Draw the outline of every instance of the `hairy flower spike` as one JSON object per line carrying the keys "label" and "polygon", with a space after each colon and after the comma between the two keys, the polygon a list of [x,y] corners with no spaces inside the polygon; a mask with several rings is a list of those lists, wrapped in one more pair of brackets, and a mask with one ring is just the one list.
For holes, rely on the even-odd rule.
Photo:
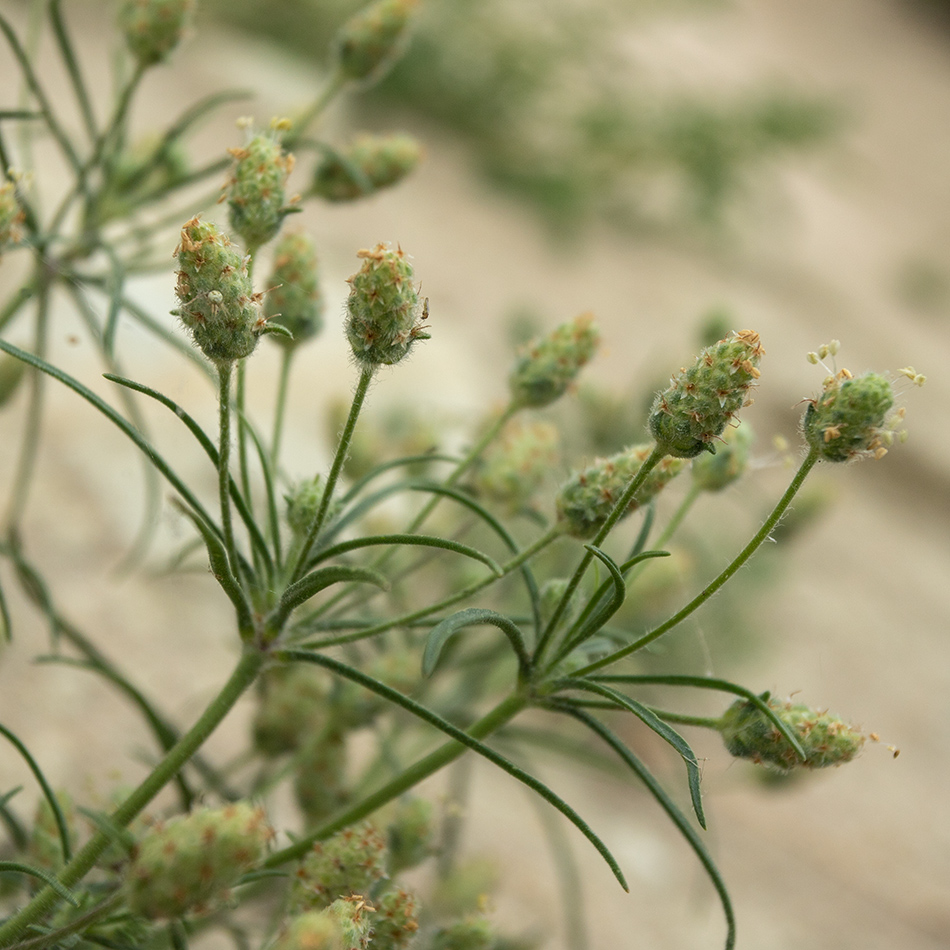
{"label": "hairy flower spike", "polygon": [[521,508],[528,502],[558,462],[559,433],[553,425],[542,422],[523,424],[515,419],[505,427],[496,442],[487,450],[476,477],[476,485],[480,492],[514,510]]}
{"label": "hairy flower spike", "polygon": [[550,334],[528,343],[520,354],[509,379],[513,403],[520,407],[540,408],[549,405],[563,395],[583,367],[593,356],[599,343],[599,334],[592,314],[586,313],[558,327]]}
{"label": "hairy flower spike", "polygon": [[419,927],[418,920],[418,906],[414,896],[400,888],[387,891],[376,903],[375,914],[372,921],[373,932],[371,946],[373,950],[403,950],[411,941]]}
{"label": "hairy flower spike", "polygon": [[129,49],[143,67],[153,65],[164,60],[178,45],[189,24],[194,4],[193,0],[126,0],[119,12],[119,26],[124,34]]}
{"label": "hairy flower spike", "polygon": [[774,699],[767,699],[768,704],[797,737],[806,755],[806,761],[802,762],[792,747],[775,726],[755,704],[746,700],[736,700],[720,719],[720,731],[728,751],[734,756],[773,766],[786,771],[799,767],[815,769],[838,765],[852,760],[863,747],[865,736],[835,715],[811,709],[805,705],[779,702]]}
{"label": "hairy flower spike", "polygon": [[195,343],[214,363],[226,363],[250,356],[267,325],[258,312],[259,295],[253,293],[245,259],[235,250],[230,241],[214,224],[201,222],[197,216],[183,226],[177,252],[179,268],[176,292],[181,305],[175,312],[191,332]]}
{"label": "hairy flower spike", "polygon": [[337,899],[354,894],[368,894],[375,883],[386,877],[386,841],[379,829],[370,822],[364,822],[343,830],[324,842],[317,842],[298,868],[295,889],[295,904],[302,908],[328,907]]}
{"label": "hairy flower spike", "polygon": [[231,175],[224,188],[229,208],[229,221],[232,228],[244,241],[249,248],[256,249],[275,237],[284,218],[291,209],[285,205],[285,185],[294,163],[293,156],[284,152],[276,138],[272,135],[260,134],[253,137],[245,147],[228,149],[235,160]]}
{"label": "hairy flower spike", "polygon": [[318,280],[316,252],[313,240],[303,233],[288,233],[281,237],[274,249],[274,265],[270,280],[271,288],[264,298],[264,310],[266,318],[287,328],[292,333],[292,339],[281,335],[275,335],[273,339],[288,348],[295,348],[319,333],[323,325],[323,299]]}
{"label": "hairy flower spike", "polygon": [[217,808],[203,808],[152,827],[139,842],[126,881],[129,909],[150,919],[167,919],[207,910],[243,874],[261,861],[267,844],[274,835],[261,809],[244,801]]}
{"label": "hairy flower spike", "polygon": [[354,81],[380,77],[396,59],[402,47],[411,17],[418,4],[418,0],[377,0],[345,22],[336,38],[336,52],[340,74],[346,79]]}
{"label": "hairy flower spike", "polygon": [[422,158],[422,149],[416,139],[406,134],[395,134],[383,136],[365,134],[358,137],[344,151],[327,153],[315,169],[312,190],[315,194],[331,202],[341,202],[363,198],[400,182],[414,170]]}
{"label": "hairy flower spike", "polygon": [[[653,445],[645,444],[631,447],[607,459],[600,460],[590,467],[575,475],[560,489],[556,501],[558,519],[568,534],[580,539],[592,538],[604,524],[615,504],[642,464],[651,454]],[[651,471],[624,514],[624,518],[653,499],[671,479],[686,467],[685,460],[667,456]]]}
{"label": "hairy flower spike", "polygon": [[753,436],[751,428],[747,423],[732,427],[728,425],[723,434],[723,443],[715,455],[704,453],[694,459],[691,468],[694,484],[702,491],[715,492],[720,491],[740,478],[748,468]]}
{"label": "hairy flower spike", "polygon": [[413,282],[413,270],[405,253],[399,247],[395,250],[381,243],[372,250],[360,250],[357,256],[363,260],[362,269],[347,280],[351,288],[347,303],[346,333],[356,360],[369,370],[381,364],[391,365],[405,358],[415,341],[430,338],[423,323],[427,316],[427,308],[422,303]]}
{"label": "hairy flower spike", "polygon": [[388,868],[390,875],[394,876],[403,870],[417,866],[433,853],[436,831],[432,804],[419,796],[400,800],[396,807],[396,812],[386,829],[388,846]]}
{"label": "hairy flower spike", "polygon": [[703,350],[693,367],[673,378],[671,387],[657,396],[650,415],[649,426],[659,448],[670,455],[681,458],[694,458],[704,451],[715,453],[715,442],[738,410],[748,403],[750,390],[759,376],[758,364],[764,352],[757,332],[743,330]]}
{"label": "hairy flower spike", "polygon": [[871,455],[880,457],[888,451],[884,446],[888,431],[886,424],[894,406],[894,393],[890,382],[882,375],[870,373],[855,378],[846,370],[842,370],[825,381],[822,393],[810,400],[802,421],[803,432],[808,443],[826,461],[841,462]]}
{"label": "hairy flower spike", "polygon": [[340,923],[335,915],[331,915],[325,910],[314,910],[297,915],[290,919],[271,946],[271,950],[344,950],[343,935]]}

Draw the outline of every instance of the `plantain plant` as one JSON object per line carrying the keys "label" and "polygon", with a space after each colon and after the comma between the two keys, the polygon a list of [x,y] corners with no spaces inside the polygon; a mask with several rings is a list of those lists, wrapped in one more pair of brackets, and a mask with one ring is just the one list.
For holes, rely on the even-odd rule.
{"label": "plantain plant", "polygon": [[[356,252],[343,324],[356,378],[353,400],[332,426],[335,438],[326,472],[290,473],[282,437],[290,374],[311,371],[324,309],[316,243],[288,222],[305,202],[350,202],[398,184],[420,160],[420,145],[404,135],[364,135],[347,144],[326,140],[318,122],[333,99],[378,79],[405,50],[416,0],[375,0],[337,32],[323,90],[303,113],[260,130],[245,122],[245,144],[194,168],[185,153],[190,129],[233,97],[217,93],[190,105],[171,126],[143,142],[129,141],[129,119],[142,78],[166,62],[190,27],[191,0],[124,0],[117,12],[128,68],[106,119],[100,116],[58,0],[39,4],[76,101],[67,119],[17,31],[0,15],[0,29],[22,76],[22,105],[0,111],[0,244],[6,261],[20,260],[25,277],[0,308],[0,399],[27,389],[1,547],[3,586],[17,584],[54,633],[59,658],[93,669],[120,691],[151,729],[159,755],[145,778],[107,809],[87,807],[48,784],[40,760],[4,725],[0,732],[27,764],[40,790],[35,814],[23,813],[16,788],[0,788],[0,812],[7,834],[0,857],[0,947],[181,948],[210,931],[229,934],[238,946],[296,950],[503,948],[531,943],[496,931],[477,898],[485,882],[457,857],[458,815],[420,796],[417,785],[471,753],[486,759],[563,815],[602,857],[623,889],[628,886],[608,843],[568,801],[531,771],[533,753],[554,748],[574,766],[607,767],[610,759],[653,797],[703,866],[724,910],[727,948],[735,945],[735,919],[725,883],[707,849],[699,762],[679,726],[717,730],[730,754],[780,772],[840,765],[858,755],[865,736],[837,716],[710,677],[643,670],[640,653],[707,603],[769,539],[813,468],[886,454],[901,421],[894,381],[924,382],[911,367],[890,376],[827,367],[820,393],[805,402],[802,463],[760,528],[693,596],[644,626],[637,597],[698,495],[717,493],[748,474],[752,431],[737,419],[759,381],[764,346],[755,330],[740,329],[709,345],[655,397],[642,440],[609,457],[581,463],[550,497],[545,485],[559,463],[557,429],[536,414],[570,393],[601,338],[592,316],[580,316],[525,344],[512,359],[507,406],[477,421],[462,454],[445,450],[446,434],[419,426],[366,441],[360,412],[381,369],[431,349],[427,302],[407,251],[382,243]],[[211,569],[207,587],[230,604],[240,659],[200,717],[182,728],[152,699],[145,673],[127,673],[57,607],[56,580],[31,558],[26,521],[50,384],[67,387],[119,429],[165,483],[190,534],[175,563]],[[216,432],[199,424],[200,411],[124,375],[116,331],[129,318],[206,375],[217,412]],[[63,299],[73,304],[103,362],[113,395],[107,399],[48,358],[52,327]],[[178,473],[174,446],[159,446],[148,430],[143,404],[171,411],[215,478],[211,495]],[[153,270],[175,245],[178,328],[171,329],[129,292],[129,281]],[[202,754],[204,742],[248,692],[256,704],[245,753],[225,767]],[[685,776],[684,793],[667,791],[625,736],[624,719],[636,720],[670,747]],[[274,418],[262,425],[249,405],[246,382],[264,335],[281,350]],[[56,189],[28,164],[40,128],[70,173]],[[723,699],[717,718],[670,711],[685,690],[709,690]],[[691,481],[678,510],[661,524],[654,499],[675,479]],[[160,494],[153,485],[133,560],[148,559]],[[292,789],[297,818],[275,829],[267,814],[280,789]],[[427,861],[438,861],[439,885],[422,894],[403,875]],[[213,215],[194,190],[224,175],[224,215]],[[22,610],[11,610],[0,586],[3,635],[11,641]],[[298,197],[288,193],[296,153],[306,186]],[[376,750],[358,761],[353,748],[368,733]],[[821,365],[838,351],[833,342],[808,357]],[[173,806],[155,802],[166,785],[176,790]],[[450,770],[453,787],[466,780],[458,766]],[[670,702],[652,704],[659,687]]]}

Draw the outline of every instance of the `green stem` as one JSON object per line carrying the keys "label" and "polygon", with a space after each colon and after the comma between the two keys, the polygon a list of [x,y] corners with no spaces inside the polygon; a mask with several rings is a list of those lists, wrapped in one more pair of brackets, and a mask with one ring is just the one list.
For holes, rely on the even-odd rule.
{"label": "green stem", "polygon": [[727,568],[698,595],[678,612],[656,628],[625,647],[574,672],[573,676],[582,677],[612,664],[649,644],[677,625],[713,596],[751,557],[760,546],[768,539],[819,458],[818,449],[811,448],[788,488],[758,532]]}
{"label": "green stem", "polygon": [[688,492],[661,533],[651,546],[656,549],[663,549],[680,525],[703,490],[693,481]]}
{"label": "green stem", "polygon": [[572,576],[556,608],[540,638],[535,653],[535,662],[539,663],[545,650],[549,644],[560,620],[581,580],[594,557],[591,548],[598,548],[618,521],[624,516],[632,500],[648,475],[666,454],[655,446],[650,455],[643,462],[635,475],[611,511],[603,525],[589,544],[585,554]]}
{"label": "green stem", "polygon": [[275,474],[278,472],[279,452],[284,423],[286,405],[289,388],[290,369],[295,350],[292,346],[283,348],[274,420],[270,455],[271,467]]}
{"label": "green stem", "polygon": [[301,578],[306,571],[310,552],[317,538],[325,520],[336,484],[349,451],[357,420],[375,372],[375,367],[362,369],[352,404],[327,478],[318,512],[301,548],[288,582],[293,583]]}
{"label": "green stem", "polygon": [[230,420],[231,416],[230,397],[230,386],[232,363],[223,362],[217,365],[219,380],[219,438],[218,471],[219,498],[224,541],[232,574],[236,578],[240,578],[240,570],[232,522],[229,491],[230,485],[229,460],[230,452]]}
{"label": "green stem", "polygon": [[306,644],[309,648],[316,649],[353,642],[373,636],[399,626],[415,624],[414,622],[469,598],[481,590],[520,567],[532,557],[563,534],[561,528],[555,525],[535,542],[507,562],[500,566],[501,574],[497,575],[493,573],[435,604],[351,633]]}
{"label": "green stem", "polygon": [[[125,828],[185,765],[221,722],[257,676],[266,659],[265,654],[250,650],[243,655],[228,681],[194,725],[110,817],[110,826]],[[59,903],[61,898],[52,887],[46,886],[23,908],[0,926],[0,947],[10,947],[33,925],[37,923]],[[65,888],[71,888],[81,881],[112,842],[111,834],[100,831],[85,845],[61,871],[57,879]]]}
{"label": "green stem", "polygon": [[235,404],[237,412],[237,437],[240,485],[242,493],[249,507],[253,511],[250,489],[250,483],[247,444],[247,436],[245,416],[246,396],[246,359],[240,359],[237,364],[237,379]]}
{"label": "green stem", "polygon": [[[466,751],[466,747],[459,742],[452,740],[445,743],[398,775],[380,789],[351,806],[317,829],[285,848],[270,855],[262,866],[266,868],[276,867],[288,861],[303,857],[317,841],[324,840],[343,828],[361,820],[458,758]],[[483,739],[510,721],[529,704],[527,698],[517,693],[506,699],[470,727],[467,734],[474,739]]]}
{"label": "green stem", "polygon": [[284,138],[285,148],[289,150],[304,136],[308,128],[322,113],[347,82],[345,78],[338,70],[328,81],[309,108],[294,122],[294,126]]}

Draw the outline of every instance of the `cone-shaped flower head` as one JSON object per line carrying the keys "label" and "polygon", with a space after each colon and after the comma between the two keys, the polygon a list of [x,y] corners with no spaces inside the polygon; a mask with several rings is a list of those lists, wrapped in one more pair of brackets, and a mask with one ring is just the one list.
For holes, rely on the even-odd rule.
{"label": "cone-shaped flower head", "polygon": [[290,207],[285,204],[285,183],[294,163],[293,156],[284,152],[275,134],[260,134],[253,137],[245,147],[228,149],[235,160],[230,177],[225,186],[225,193],[228,203],[230,225],[250,249],[256,249],[275,237],[285,216],[289,213]]}
{"label": "cone-shaped flower head", "polygon": [[585,365],[593,356],[599,343],[599,334],[592,315],[588,313],[558,327],[551,334],[536,339],[527,344],[519,355],[509,380],[513,402],[520,407],[540,408],[549,405],[563,395]]}
{"label": "cone-shaped flower head", "polygon": [[292,917],[278,935],[270,950],[349,950],[344,946],[342,927],[336,916],[330,914],[325,910],[312,910]]}
{"label": "cone-shaped flower head", "polygon": [[386,892],[379,900],[375,901],[375,912],[372,922],[373,931],[372,940],[372,950],[403,950],[410,942],[418,929],[418,905],[414,896],[399,887]]}
{"label": "cone-shaped flower head", "polygon": [[845,369],[826,380],[821,394],[810,400],[802,421],[803,432],[808,443],[824,460],[836,462],[847,461],[874,454],[878,458],[887,452],[884,443],[891,433],[886,424],[894,406],[894,395],[891,382],[881,375],[871,372],[855,378]]}
{"label": "cone-shaped flower head", "polygon": [[497,938],[494,928],[486,918],[480,915],[470,915],[439,929],[434,935],[430,944],[431,950],[488,950],[495,945]]}
{"label": "cone-shaped flower head", "polygon": [[422,158],[422,149],[416,139],[407,134],[377,135],[365,134],[358,137],[344,151],[327,153],[315,169],[312,189],[313,193],[329,201],[340,202],[362,198],[398,183],[413,171]]}
{"label": "cone-shaped flower head", "polygon": [[386,876],[386,840],[376,826],[368,821],[343,830],[324,842],[317,842],[298,868],[294,893],[294,903],[301,908],[327,907],[339,898],[354,894],[368,894],[375,883]]}
{"label": "cone-shaped flower head", "polygon": [[541,422],[525,425],[514,419],[502,431],[498,439],[486,452],[476,477],[476,485],[480,492],[505,505],[511,510],[516,510],[527,504],[557,463],[559,436],[557,429],[549,423]]}
{"label": "cone-shaped flower head", "polygon": [[227,363],[251,355],[266,325],[258,309],[259,296],[253,293],[246,262],[223,233],[214,224],[202,222],[196,216],[184,225],[177,253],[179,269],[176,291],[180,304],[175,312],[192,334],[195,343],[214,363]]}
{"label": "cone-shaped flower head", "polygon": [[862,748],[865,738],[859,731],[828,711],[818,711],[801,704],[784,703],[768,698],[768,704],[797,737],[806,755],[806,762],[802,762],[792,747],[776,727],[755,704],[746,700],[737,700],[720,719],[720,731],[728,751],[734,756],[751,759],[758,763],[765,763],[786,771],[798,767],[816,769],[844,763],[853,759]]}
{"label": "cone-shaped flower head", "polygon": [[433,853],[436,831],[432,804],[419,796],[398,801],[395,814],[386,829],[389,853],[388,868],[390,875],[394,876],[404,869],[415,867]]}
{"label": "cone-shaped flower head", "polygon": [[281,335],[274,335],[273,339],[289,348],[295,348],[321,331],[323,324],[323,300],[318,279],[316,252],[313,240],[303,233],[288,233],[281,237],[274,248],[274,265],[270,280],[270,288],[264,299],[264,310],[266,318],[287,328],[292,333],[292,339]]}
{"label": "cone-shaped flower head", "polygon": [[[642,464],[651,454],[654,446],[645,444],[631,447],[607,459],[602,459],[573,477],[561,487],[556,500],[557,516],[567,533],[579,539],[593,537],[606,521],[616,503]],[[685,460],[667,456],[650,472],[623,516],[625,517],[654,498],[671,479],[687,466]]]}
{"label": "cone-shaped flower head", "polygon": [[219,808],[203,808],[152,827],[139,842],[126,880],[128,904],[132,912],[154,920],[180,917],[187,913],[207,910],[244,873],[259,863],[264,857],[266,846],[273,834],[262,809],[245,802],[238,802]]}
{"label": "cone-shaped flower head", "polygon": [[163,61],[177,46],[190,22],[194,0],[125,0],[119,12],[119,26],[125,37],[128,47],[142,66],[149,66]]}
{"label": "cone-shaped flower head", "polygon": [[357,81],[371,77],[377,78],[395,61],[403,45],[411,17],[418,4],[418,0],[376,0],[345,23],[336,37],[336,53],[340,74],[348,80]]}
{"label": "cone-shaped flower head", "polygon": [[693,460],[691,470],[694,483],[701,491],[715,492],[720,491],[740,478],[748,468],[753,436],[751,427],[746,423],[736,426],[727,426],[722,437],[723,442],[718,446],[716,454],[702,453]]}
{"label": "cone-shaped flower head", "polygon": [[372,250],[360,250],[357,256],[363,260],[362,269],[347,280],[351,288],[347,303],[346,333],[356,360],[366,368],[394,364],[406,356],[415,341],[430,338],[422,322],[428,316],[413,282],[413,270],[406,254],[399,247],[395,250],[384,244],[379,244]]}
{"label": "cone-shaped flower head", "polygon": [[715,442],[738,410],[749,402],[749,392],[759,375],[758,364],[764,352],[758,334],[750,330],[743,330],[703,350],[693,367],[683,370],[673,378],[671,387],[657,396],[649,420],[650,430],[660,449],[670,455],[682,458],[692,458],[705,451],[715,454]]}

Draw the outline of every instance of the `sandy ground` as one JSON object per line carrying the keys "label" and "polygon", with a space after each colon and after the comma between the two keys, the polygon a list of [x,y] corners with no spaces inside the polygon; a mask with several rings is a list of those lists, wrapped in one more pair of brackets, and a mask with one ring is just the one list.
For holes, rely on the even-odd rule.
{"label": "sandy ground", "polygon": [[[902,750],[898,760],[874,747],[852,766],[771,795],[751,786],[711,739],[700,737],[710,843],[736,899],[741,947],[759,950],[813,948],[934,950],[950,945],[950,820],[947,816],[950,577],[950,440],[946,436],[950,303],[944,298],[925,311],[902,304],[895,288],[906,262],[925,258],[949,276],[950,38],[894,0],[739,0],[713,16],[662,20],[636,42],[661,63],[677,57],[678,68],[734,82],[785,76],[849,101],[858,117],[841,148],[783,171],[784,211],[755,224],[748,238],[723,250],[597,234],[567,258],[553,253],[532,218],[493,195],[469,175],[456,145],[430,136],[428,163],[411,182],[384,198],[352,209],[304,216],[324,250],[326,282],[341,300],[356,248],[391,239],[411,251],[430,299],[436,338],[406,366],[378,380],[373,399],[409,395],[438,414],[463,414],[479,404],[485,390],[501,399],[507,362],[500,318],[513,303],[529,301],[558,321],[588,308],[598,314],[608,346],[597,373],[620,386],[656,365],[687,360],[692,323],[712,303],[728,303],[761,333],[769,353],[752,422],[794,438],[798,401],[820,382],[801,355],[834,336],[845,343],[841,362],[856,370],[914,365],[931,376],[927,389],[907,393],[909,442],[882,461],[824,474],[840,495],[835,508],[791,552],[787,581],[760,618],[773,644],[739,667],[717,665],[715,644],[707,644],[714,672],[839,709]],[[106,425],[58,394],[31,518],[32,548],[58,582],[57,597],[115,655],[146,672],[150,689],[186,722],[219,684],[234,652],[224,608],[202,596],[206,580],[116,579],[107,572],[127,535],[134,497],[112,510],[106,505],[140,483],[138,463]],[[693,859],[651,801],[618,786],[590,783],[549,769],[552,782],[590,816],[629,873],[632,893],[625,897],[581,839],[576,840],[596,948],[704,948],[719,945],[723,929],[713,894]],[[55,783],[86,776],[94,792],[99,762],[133,780],[145,736],[112,695],[83,673],[30,664],[44,648],[45,630],[25,624],[0,661],[0,720],[27,740]],[[498,901],[498,918],[527,928],[553,928],[552,948],[560,938],[555,885],[536,815],[519,787],[478,766],[472,827],[495,830],[514,884]],[[175,71],[142,92],[157,115],[199,90],[238,82],[264,89],[258,117],[287,108],[287,90],[312,88],[315,77],[266,50],[249,59],[239,40],[183,54]],[[321,393],[351,386],[339,329],[330,329],[313,380],[299,380],[290,419],[292,466],[302,472],[324,460],[314,441]],[[213,410],[194,375],[146,350],[142,334],[124,328],[131,364],[205,417]],[[70,345],[65,323],[54,346],[75,367],[95,367],[87,344]],[[240,733],[240,713],[209,746],[220,755]],[[2,749],[3,789],[28,778]],[[143,290],[171,307],[171,281]],[[175,437],[170,421],[157,418],[158,439]],[[208,132],[233,142],[230,123]],[[104,476],[91,474],[103,457],[110,460]],[[277,363],[265,354],[259,377]]]}

